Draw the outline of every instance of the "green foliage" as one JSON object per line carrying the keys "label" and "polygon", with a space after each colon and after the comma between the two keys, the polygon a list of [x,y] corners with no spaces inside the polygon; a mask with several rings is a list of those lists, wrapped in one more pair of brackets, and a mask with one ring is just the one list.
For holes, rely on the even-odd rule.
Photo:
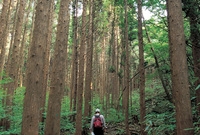
{"label": "green foliage", "polygon": [[167,112],[157,114],[159,113],[151,113],[146,116],[146,125],[147,123],[146,131],[147,131],[149,135],[153,134],[158,135],[160,135],[160,133],[167,134],[172,134],[174,132],[175,128],[175,122],[174,113],[173,113],[169,111]]}
{"label": "green foliage", "polygon": [[[99,95],[95,94],[94,97],[95,101],[94,99],[91,104],[92,108],[92,112],[94,112],[96,108],[100,108],[98,109],[102,110],[103,106],[101,101],[100,103],[100,99]],[[102,112],[103,111],[101,111],[101,112]]]}
{"label": "green foliage", "polygon": [[116,134],[119,135],[124,135],[125,131],[124,129],[118,128],[117,129]]}
{"label": "green foliage", "polygon": [[197,121],[194,122],[194,127],[195,135],[199,135],[200,133],[200,129],[199,124],[200,126],[200,117],[197,117]]}
{"label": "green foliage", "polygon": [[0,73],[0,76],[4,79],[0,80],[0,86],[1,86],[10,82],[12,82],[12,79],[10,77],[6,77],[6,75],[4,71]]}
{"label": "green foliage", "polygon": [[154,79],[150,78],[147,78],[145,91],[146,93],[146,103],[147,109],[146,113],[147,113],[145,122],[147,126],[146,127],[146,131],[147,131],[149,135],[156,134],[154,135],[166,134],[170,134],[174,133],[175,127],[175,118],[174,105],[170,102],[167,100],[166,95],[162,86],[159,80]]}
{"label": "green foliage", "polygon": [[154,80],[152,81],[151,77],[150,79],[146,81],[146,85],[147,87],[145,89],[146,96],[146,100],[150,100],[156,97],[163,96],[164,95],[164,91],[162,87],[160,82],[158,81],[160,80]]}
{"label": "green foliage", "polygon": [[76,112],[72,112],[68,111],[70,110],[69,104],[70,106],[70,102],[69,97],[65,96],[62,101],[61,117],[61,131],[65,131],[66,133],[66,131],[71,134],[74,133],[75,129],[74,124],[71,120],[70,122],[70,117],[76,114],[74,113]]}
{"label": "green foliage", "polygon": [[23,104],[24,95],[25,91],[25,87],[18,87],[15,91],[15,93],[13,101],[13,114],[10,118],[10,119],[12,122],[11,129],[15,130],[14,134],[15,133],[20,134],[21,130],[21,126],[18,125],[21,125],[22,121]]}
{"label": "green foliage", "polygon": [[123,76],[123,70],[120,68],[117,74],[118,74],[119,78],[121,78],[122,80]]}
{"label": "green foliage", "polygon": [[[13,111],[11,116],[7,116],[5,113],[6,109],[3,105],[3,102],[2,102],[5,97],[5,90],[1,88],[0,91],[0,119],[7,117],[8,117],[11,122],[11,126],[9,130],[7,131],[3,130],[2,126],[1,128],[0,126],[0,135],[1,135],[20,134],[21,130],[22,117],[23,107],[23,102],[25,90],[25,87],[20,87],[16,89],[15,92],[13,100],[13,104],[12,109]],[[74,124],[71,120],[70,122],[70,117],[75,114],[74,112],[70,112],[69,109],[69,98],[65,96],[62,102],[61,119],[61,132],[67,132],[70,134],[71,134],[75,131]],[[44,133],[44,123],[40,123],[40,129],[43,129],[41,130],[40,131],[40,135],[43,135]],[[46,113],[45,112],[44,117],[46,117]],[[48,101],[48,97],[47,99],[46,103]]]}
{"label": "green foliage", "polygon": [[140,106],[139,99],[140,98],[138,90],[135,90],[132,94],[132,98],[131,96],[132,100],[133,101],[131,101],[133,105],[132,105],[130,110],[131,112],[129,113],[133,116],[134,115],[139,115],[139,110]]}
{"label": "green foliage", "polygon": [[[12,114],[11,116],[7,116],[5,113],[6,109],[3,105],[1,100],[0,104],[1,106],[0,113],[0,117],[1,115],[0,119],[7,117],[8,117],[11,122],[11,126],[9,130],[7,131],[2,130],[4,129],[0,129],[1,132],[0,135],[13,134],[20,134],[21,130],[22,116],[23,105],[23,101],[25,89],[24,87],[20,87],[15,90],[15,94],[13,99]],[[1,89],[0,92],[0,99],[3,99],[4,99],[5,95],[5,93],[3,89]]]}
{"label": "green foliage", "polygon": [[143,7],[145,7],[153,13],[155,18],[158,19],[163,19],[161,18],[166,16],[166,1],[164,0],[154,0],[148,1],[150,0],[145,0],[143,3]]}
{"label": "green foliage", "polygon": [[109,68],[109,72],[112,73],[116,72],[115,71],[115,67],[114,66],[110,66]]}
{"label": "green foliage", "polygon": [[[3,103],[3,99],[5,98],[5,94],[4,90],[0,87],[0,119],[5,118],[5,109]],[[1,131],[1,130],[0,129],[0,131]]]}
{"label": "green foliage", "polygon": [[112,124],[120,122],[124,120],[124,116],[122,112],[115,110],[117,109],[111,108],[106,111],[108,112],[107,115],[106,119],[107,123],[112,123]]}
{"label": "green foliage", "polygon": [[5,105],[4,101],[6,97],[6,93],[4,89],[3,90],[2,85],[6,84],[12,81],[10,78],[6,77],[4,73],[1,74],[1,75],[3,79],[0,82],[0,119],[3,119],[8,118],[11,122],[11,127],[8,131],[4,131],[2,126],[1,128],[0,126],[0,135],[19,134],[21,131],[21,125],[20,127],[22,120],[22,108],[23,98],[25,90],[25,88],[24,87],[20,87],[15,90],[14,96],[13,98],[12,115],[6,115],[6,109],[4,105]]}
{"label": "green foliage", "polygon": [[198,90],[200,87],[200,83],[196,88],[195,90]]}

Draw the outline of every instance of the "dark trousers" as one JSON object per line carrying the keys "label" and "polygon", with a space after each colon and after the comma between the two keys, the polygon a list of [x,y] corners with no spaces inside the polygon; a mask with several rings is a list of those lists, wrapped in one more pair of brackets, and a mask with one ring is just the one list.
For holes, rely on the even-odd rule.
{"label": "dark trousers", "polygon": [[103,128],[94,128],[93,131],[95,135],[104,135],[104,131]]}

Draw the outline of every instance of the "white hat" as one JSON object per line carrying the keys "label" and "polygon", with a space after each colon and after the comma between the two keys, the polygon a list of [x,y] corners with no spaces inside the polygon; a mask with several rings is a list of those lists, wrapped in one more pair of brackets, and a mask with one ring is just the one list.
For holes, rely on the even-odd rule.
{"label": "white hat", "polygon": [[95,112],[100,112],[100,109],[96,109]]}

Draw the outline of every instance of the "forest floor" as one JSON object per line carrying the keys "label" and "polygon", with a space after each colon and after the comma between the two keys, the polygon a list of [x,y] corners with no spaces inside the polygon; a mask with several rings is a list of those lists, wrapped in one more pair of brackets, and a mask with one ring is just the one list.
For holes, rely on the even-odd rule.
{"label": "forest floor", "polygon": [[[122,123],[118,123],[116,124],[112,124],[108,125],[108,128],[106,130],[105,135],[126,135],[125,132],[126,128],[125,130],[125,125]],[[139,129],[140,131],[139,126],[138,124],[133,124],[135,125],[130,124],[129,126],[129,130],[131,134],[132,135],[139,135]]]}
{"label": "forest floor", "polygon": [[[126,135],[125,131],[126,129],[125,130],[125,125],[122,123],[118,123],[114,124],[106,123],[108,124],[107,127],[106,131],[105,131],[104,135]],[[139,132],[140,128],[138,124],[130,124],[129,126],[129,130],[131,135],[139,135]],[[91,133],[90,133],[88,128],[87,132],[86,132],[81,135],[91,135]],[[69,135],[69,133],[64,132],[62,133],[60,134],[62,135]]]}

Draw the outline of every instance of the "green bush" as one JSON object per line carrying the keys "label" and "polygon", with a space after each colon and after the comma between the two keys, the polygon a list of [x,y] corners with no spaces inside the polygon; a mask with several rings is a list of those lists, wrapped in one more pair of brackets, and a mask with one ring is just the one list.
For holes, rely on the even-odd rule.
{"label": "green bush", "polygon": [[15,134],[20,134],[21,130],[22,117],[23,111],[23,98],[24,100],[25,87],[20,87],[15,90],[15,94],[13,100],[13,113],[11,117],[10,118],[11,122],[12,120],[11,125],[11,130],[13,130],[12,133]]}
{"label": "green bush", "polygon": [[0,91],[0,100],[1,98],[0,103],[1,108],[0,111],[0,119],[7,118],[5,117],[9,118],[9,119],[11,123],[10,129],[8,131],[4,131],[2,126],[0,130],[0,135],[13,134],[20,134],[21,130],[22,116],[23,105],[23,101],[25,89],[24,87],[20,87],[16,89],[15,92],[13,99],[12,114],[8,116],[5,113],[6,109],[3,104],[3,100],[5,97],[5,90],[1,88]]}
{"label": "green bush", "polygon": [[160,135],[160,133],[166,134],[170,134],[174,132],[175,128],[175,122],[174,113],[170,112],[167,112],[163,113],[159,113],[161,114],[155,113],[151,113],[146,116],[146,130],[148,133],[150,135],[154,134],[155,135]]}
{"label": "green bush", "polygon": [[71,121],[70,120],[71,116],[74,116],[75,114],[75,112],[70,112],[70,105],[69,107],[70,103],[70,99],[66,96],[65,96],[62,101],[61,116],[61,132],[66,132],[71,134],[74,133],[75,129],[74,125],[75,127],[75,124]]}
{"label": "green bush", "polygon": [[125,117],[124,116],[122,113],[122,112],[115,110],[117,109],[112,108],[108,109],[107,113],[108,112],[106,119],[107,123],[117,123],[123,121]]}

